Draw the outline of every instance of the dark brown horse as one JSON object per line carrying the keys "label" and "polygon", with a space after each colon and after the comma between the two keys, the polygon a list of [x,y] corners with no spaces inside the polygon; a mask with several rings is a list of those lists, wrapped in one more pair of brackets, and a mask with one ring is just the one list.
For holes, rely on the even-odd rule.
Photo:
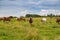
{"label": "dark brown horse", "polygon": [[57,18],[56,21],[58,24],[60,22],[60,18]]}
{"label": "dark brown horse", "polygon": [[29,18],[29,22],[32,26],[33,21],[32,17]]}
{"label": "dark brown horse", "polygon": [[6,21],[10,21],[12,19],[8,17],[3,17],[3,21],[5,22]]}

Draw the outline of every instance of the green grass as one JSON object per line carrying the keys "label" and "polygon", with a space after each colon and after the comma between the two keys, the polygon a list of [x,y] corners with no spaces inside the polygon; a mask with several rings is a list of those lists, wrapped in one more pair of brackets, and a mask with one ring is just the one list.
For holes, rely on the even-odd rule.
{"label": "green grass", "polygon": [[10,22],[6,22],[0,21],[0,40],[60,40],[60,24],[58,24],[54,21],[56,21],[54,16],[52,19],[51,19],[47,17],[47,22],[46,23],[42,23],[41,20],[41,18],[33,18],[34,21],[32,27],[27,20],[26,22],[23,21],[19,21],[21,22],[14,20],[16,19],[11,20]]}

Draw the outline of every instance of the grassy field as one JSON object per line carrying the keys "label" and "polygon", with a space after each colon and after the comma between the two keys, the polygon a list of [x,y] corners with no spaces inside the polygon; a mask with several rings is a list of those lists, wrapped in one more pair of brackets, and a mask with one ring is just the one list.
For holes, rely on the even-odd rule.
{"label": "grassy field", "polygon": [[55,18],[56,17],[50,18],[47,17],[47,22],[46,23],[42,23],[41,20],[41,18],[33,18],[34,21],[32,27],[27,20],[26,22],[23,21],[17,21],[14,19],[9,22],[6,22],[0,21],[0,40],[60,40],[60,24],[57,24]]}

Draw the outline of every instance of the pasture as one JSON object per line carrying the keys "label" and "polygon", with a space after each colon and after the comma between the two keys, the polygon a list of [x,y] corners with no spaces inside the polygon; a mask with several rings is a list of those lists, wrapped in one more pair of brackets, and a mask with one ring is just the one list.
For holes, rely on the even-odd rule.
{"label": "pasture", "polygon": [[[46,23],[42,23],[41,20],[42,17],[38,18],[33,18],[34,22],[33,20],[33,25],[30,25],[28,21],[17,21],[16,19],[12,19],[10,22],[6,22],[0,21],[0,40],[60,40],[60,24],[56,23],[56,17],[51,18],[47,17],[47,22]],[[28,19],[27,17],[26,19]]]}

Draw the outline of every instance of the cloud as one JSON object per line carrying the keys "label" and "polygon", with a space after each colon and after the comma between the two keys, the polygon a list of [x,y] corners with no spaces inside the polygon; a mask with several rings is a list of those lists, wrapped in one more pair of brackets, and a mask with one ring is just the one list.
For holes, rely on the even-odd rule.
{"label": "cloud", "polygon": [[[57,13],[60,14],[60,13],[57,12],[55,13],[56,10],[59,10],[60,11],[60,0],[0,0],[0,13],[1,15],[7,15],[8,16],[8,15],[16,15],[17,16],[18,15],[18,16],[22,16],[22,15],[25,16],[27,13],[31,13],[31,14],[41,14],[44,15],[48,13],[50,13],[50,10],[51,10],[51,12],[53,11],[54,14],[57,14]],[[54,12],[53,10],[55,10]],[[53,9],[53,10],[52,10]]]}
{"label": "cloud", "polygon": [[0,17],[3,16],[1,17],[6,16],[18,16],[16,17],[25,16],[27,14],[32,14],[32,11],[24,9],[14,8],[1,8],[0,13]]}
{"label": "cloud", "polygon": [[17,16],[17,12],[18,13],[16,9],[11,9],[13,10],[9,9],[5,8],[7,9],[1,9],[0,12],[0,16],[3,16],[1,17],[5,16],[9,16],[14,15],[12,16]]}
{"label": "cloud", "polygon": [[32,14],[32,11],[28,10],[24,10],[20,12],[21,14],[21,16],[25,16],[27,14]]}
{"label": "cloud", "polygon": [[31,4],[38,5],[42,3],[42,1],[34,2],[35,1],[31,1],[27,3]]}
{"label": "cloud", "polygon": [[60,14],[59,10],[56,10],[52,9],[54,10],[48,9],[50,10],[44,10],[44,9],[40,11],[39,15],[45,15],[46,17],[47,14],[51,14],[51,13],[55,15],[60,15]]}
{"label": "cloud", "polygon": [[59,0],[58,0],[47,0],[45,1],[53,4],[55,4],[59,2]]}

